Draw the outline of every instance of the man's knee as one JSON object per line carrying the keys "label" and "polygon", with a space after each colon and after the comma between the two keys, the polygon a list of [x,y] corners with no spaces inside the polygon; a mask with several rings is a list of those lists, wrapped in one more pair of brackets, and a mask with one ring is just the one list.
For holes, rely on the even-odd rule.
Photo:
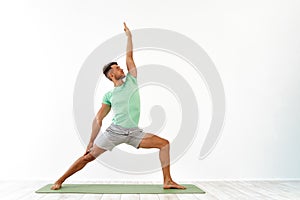
{"label": "man's knee", "polygon": [[83,155],[83,160],[86,162],[90,162],[96,159],[91,153],[86,154],[84,157]]}
{"label": "man's knee", "polygon": [[162,137],[160,148],[164,148],[169,147],[169,141],[167,139],[163,139]]}

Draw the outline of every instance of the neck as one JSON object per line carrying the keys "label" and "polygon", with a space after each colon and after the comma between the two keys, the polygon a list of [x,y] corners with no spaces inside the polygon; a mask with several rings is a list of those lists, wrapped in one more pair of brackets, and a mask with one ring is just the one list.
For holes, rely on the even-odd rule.
{"label": "neck", "polygon": [[115,80],[114,83],[114,87],[117,87],[123,84],[124,83],[122,79],[118,79],[120,80]]}

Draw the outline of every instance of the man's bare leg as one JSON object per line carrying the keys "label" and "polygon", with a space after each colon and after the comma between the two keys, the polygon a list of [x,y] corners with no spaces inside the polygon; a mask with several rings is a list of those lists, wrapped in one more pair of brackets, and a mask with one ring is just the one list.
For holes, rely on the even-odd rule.
{"label": "man's bare leg", "polygon": [[169,189],[173,188],[178,189],[185,189],[185,187],[178,184],[172,180],[170,172],[170,152],[169,154],[170,148],[169,141],[152,134],[148,133],[146,135],[141,142],[139,146],[139,148],[158,148],[160,149],[159,156],[162,168],[164,183],[163,189]]}
{"label": "man's bare leg", "polygon": [[75,173],[80,170],[88,163],[94,160],[101,154],[105,152],[106,150],[100,148],[95,145],[94,145],[90,152],[88,152],[75,161],[68,170],[64,173],[62,177],[61,177],[52,185],[51,190],[56,190],[60,189],[63,182],[69,177]]}

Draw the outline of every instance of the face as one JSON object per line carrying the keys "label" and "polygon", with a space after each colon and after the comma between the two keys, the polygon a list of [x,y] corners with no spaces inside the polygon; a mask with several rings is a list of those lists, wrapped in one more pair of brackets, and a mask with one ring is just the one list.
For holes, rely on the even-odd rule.
{"label": "face", "polygon": [[121,67],[117,65],[113,65],[111,66],[112,70],[113,73],[112,73],[114,76],[116,80],[117,80],[121,79],[125,77],[125,74],[122,68],[119,68]]}

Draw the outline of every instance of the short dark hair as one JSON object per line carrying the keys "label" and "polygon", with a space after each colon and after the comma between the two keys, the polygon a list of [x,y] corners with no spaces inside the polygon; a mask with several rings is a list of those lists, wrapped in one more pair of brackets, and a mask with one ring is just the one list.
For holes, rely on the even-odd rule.
{"label": "short dark hair", "polygon": [[103,69],[103,73],[106,77],[110,79],[107,75],[109,70],[113,68],[110,67],[113,65],[118,65],[118,63],[116,62],[110,62],[104,66]]}

